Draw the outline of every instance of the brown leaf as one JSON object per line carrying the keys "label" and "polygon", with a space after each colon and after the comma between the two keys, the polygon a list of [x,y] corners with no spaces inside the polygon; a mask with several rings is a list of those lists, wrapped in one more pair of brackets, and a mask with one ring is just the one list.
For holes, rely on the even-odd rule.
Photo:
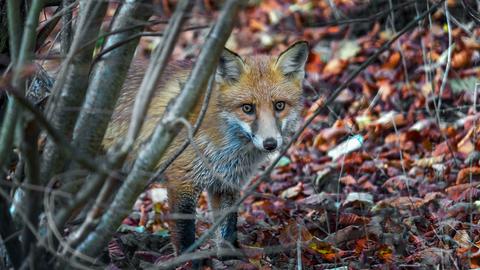
{"label": "brown leaf", "polygon": [[453,68],[458,69],[463,68],[469,65],[471,61],[471,52],[467,50],[463,50],[461,51],[452,55],[451,63]]}
{"label": "brown leaf", "polygon": [[401,55],[400,53],[396,51],[397,52],[393,52],[388,59],[382,66],[382,68],[387,69],[393,69],[397,67],[401,59]]}
{"label": "brown leaf", "polygon": [[460,171],[457,176],[456,183],[456,185],[458,185],[466,183],[470,181],[471,177],[477,179],[477,178],[480,174],[480,167],[468,167],[461,170]]}
{"label": "brown leaf", "polygon": [[298,184],[283,191],[280,195],[281,198],[286,199],[291,199],[296,197],[302,192],[303,188],[303,184],[304,183],[300,182]]}
{"label": "brown leaf", "polygon": [[348,63],[347,61],[339,59],[336,58],[329,61],[326,65],[323,70],[323,74],[330,75],[337,75],[344,71],[344,70]]}
{"label": "brown leaf", "polygon": [[473,187],[477,189],[480,184],[480,182],[474,181],[476,182],[471,183],[461,184],[449,187],[445,189],[445,191],[448,195],[449,198],[455,201],[456,201],[461,197],[463,192],[468,189]]}

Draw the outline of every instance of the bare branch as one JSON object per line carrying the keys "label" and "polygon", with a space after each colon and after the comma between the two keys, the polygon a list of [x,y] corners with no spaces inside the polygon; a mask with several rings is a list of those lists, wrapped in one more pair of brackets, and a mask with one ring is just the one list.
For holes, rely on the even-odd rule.
{"label": "bare branch", "polygon": [[21,244],[18,237],[12,235],[15,235],[15,227],[13,223],[12,218],[9,211],[9,202],[4,198],[0,195],[0,237],[5,245],[7,252],[12,263],[15,268],[19,268],[22,261]]}
{"label": "bare branch", "polygon": [[[93,46],[77,54],[74,54],[79,46],[97,36],[103,18],[106,11],[107,3],[100,1],[90,1],[80,15],[79,27],[76,32],[72,46],[64,62],[63,63],[52,90],[52,95],[49,100],[49,104],[47,108],[47,114],[51,124],[55,129],[68,139],[72,137],[72,131],[78,114],[78,110],[72,110],[72,108],[79,108],[83,101],[88,82],[88,77],[90,70],[90,62],[92,58]],[[51,176],[59,172],[63,167],[66,162],[62,157],[60,148],[52,140],[48,140],[42,156],[41,170],[40,174],[43,183],[47,183]]]}
{"label": "bare branch", "polygon": [[[101,143],[112,114],[122,86],[125,79],[136,48],[140,38],[136,38],[124,46],[111,51],[102,58],[94,67],[88,87],[87,95],[74,130],[73,139],[73,145],[77,146],[80,152],[85,154],[92,155],[101,149]],[[144,8],[145,0],[140,1],[128,2],[123,4],[112,24],[112,31],[117,31],[125,28],[131,26],[132,21],[146,21],[151,15],[149,11]],[[129,30],[110,36],[106,42],[105,46],[110,46],[124,40],[128,37],[142,31],[142,27],[136,27]]]}
{"label": "bare branch", "polygon": [[104,165],[94,161],[91,157],[83,156],[77,152],[77,150],[70,145],[62,134],[59,133],[49,122],[46,118],[41,111],[40,111],[25,98],[22,94],[17,92],[14,90],[10,90],[9,94],[13,96],[17,102],[19,106],[33,114],[35,118],[38,123],[47,133],[53,141],[55,143],[60,146],[61,151],[66,157],[74,160],[80,164],[84,167],[92,171],[104,173],[110,173]]}
{"label": "bare branch", "polygon": [[[28,14],[27,20],[21,41],[18,39],[20,16],[20,5],[13,0],[8,1],[9,33],[11,37],[11,54],[12,62],[14,67],[12,79],[12,84],[14,88],[24,90],[25,79],[21,75],[22,69],[33,59],[36,34],[36,28],[38,24],[40,11],[43,7],[43,0],[37,0],[33,1]],[[20,112],[16,103],[15,99],[9,99],[6,113],[4,119],[5,119],[0,132],[0,169],[2,169],[5,161],[8,160],[8,157],[12,148],[13,136],[17,122],[18,116]],[[17,49],[19,44],[21,45],[17,52]]]}
{"label": "bare branch", "polygon": [[[29,185],[39,185],[39,157],[37,143],[39,132],[37,124],[33,120],[28,122],[24,133],[24,137],[21,149],[26,162],[26,183]],[[41,206],[38,202],[40,198],[40,193],[32,189],[25,189],[25,199],[24,204],[20,207],[24,208],[28,220],[33,226],[36,231],[38,224],[38,219],[40,212]],[[33,261],[36,252],[30,248],[34,246],[35,238],[30,227],[24,225],[21,240],[22,238],[22,252],[24,257],[28,257],[29,253]]]}
{"label": "bare branch", "polygon": [[74,5],[76,1],[72,0],[62,0],[62,4],[61,7],[66,8],[66,10],[62,17],[62,27],[60,39],[61,39],[61,45],[60,47],[62,55],[64,55],[65,56],[68,52],[70,48],[72,42],[73,36],[73,28],[72,24],[73,14],[72,9],[68,8],[69,6]]}
{"label": "bare branch", "polygon": [[168,27],[168,32],[166,33],[165,40],[155,53],[147,70],[143,81],[140,86],[140,90],[137,94],[134,105],[132,115],[130,126],[127,135],[122,151],[125,152],[130,148],[131,148],[140,131],[143,124],[143,120],[145,116],[155,89],[167,64],[179,35],[181,28],[184,23],[186,18],[186,14],[192,7],[191,1],[184,0],[179,3]]}
{"label": "bare branch", "polygon": [[[93,62],[95,62],[109,52],[130,42],[131,41],[141,37],[148,36],[158,36],[156,37],[164,36],[164,33],[148,32],[142,32],[130,36],[125,39],[105,48],[97,55],[96,56]],[[189,31],[201,29],[210,27],[207,25],[200,25],[196,26],[192,26],[182,29],[182,31]]]}
{"label": "bare branch", "polygon": [[[207,110],[214,84],[215,80],[213,75],[210,79],[209,84],[203,102],[201,110],[197,119],[193,127],[191,138],[195,135],[200,127]],[[158,180],[165,171],[185,150],[191,142],[191,139],[184,142],[171,157],[162,164],[155,174],[150,180],[149,183],[151,183],[156,180]]]}

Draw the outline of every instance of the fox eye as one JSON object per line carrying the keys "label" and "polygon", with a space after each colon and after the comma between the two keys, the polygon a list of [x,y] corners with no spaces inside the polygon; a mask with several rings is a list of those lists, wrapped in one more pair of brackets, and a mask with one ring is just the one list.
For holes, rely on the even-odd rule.
{"label": "fox eye", "polygon": [[284,110],[285,106],[285,102],[281,101],[279,101],[274,104],[275,108],[275,110],[279,112]]}
{"label": "fox eye", "polygon": [[242,111],[247,114],[253,114],[254,112],[254,105],[252,104],[243,104],[242,107]]}

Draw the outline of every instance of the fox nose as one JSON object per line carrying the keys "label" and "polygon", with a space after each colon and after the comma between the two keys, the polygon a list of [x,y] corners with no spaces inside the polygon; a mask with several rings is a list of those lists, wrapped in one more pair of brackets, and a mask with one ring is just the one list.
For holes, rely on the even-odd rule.
{"label": "fox nose", "polygon": [[264,149],[270,151],[276,149],[277,145],[277,140],[273,138],[268,138],[263,141],[263,145]]}

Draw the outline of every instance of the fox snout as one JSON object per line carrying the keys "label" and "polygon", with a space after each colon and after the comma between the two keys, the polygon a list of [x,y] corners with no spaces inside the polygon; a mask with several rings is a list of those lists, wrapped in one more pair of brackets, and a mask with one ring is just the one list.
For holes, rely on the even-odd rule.
{"label": "fox snout", "polygon": [[276,118],[268,119],[264,119],[260,118],[257,124],[253,126],[251,130],[253,131],[252,137],[252,141],[255,147],[260,150],[265,151],[272,151],[276,150],[282,146],[283,140],[281,133],[280,134],[279,128],[276,124]]}
{"label": "fox snout", "polygon": [[263,141],[263,148],[266,150],[271,151],[276,149],[277,147],[277,140],[273,138],[268,138]]}
{"label": "fox snout", "polygon": [[282,146],[283,140],[281,136],[273,137],[269,137],[263,138],[257,135],[253,134],[252,137],[252,141],[255,147],[260,150],[265,151],[272,151],[276,150]]}

